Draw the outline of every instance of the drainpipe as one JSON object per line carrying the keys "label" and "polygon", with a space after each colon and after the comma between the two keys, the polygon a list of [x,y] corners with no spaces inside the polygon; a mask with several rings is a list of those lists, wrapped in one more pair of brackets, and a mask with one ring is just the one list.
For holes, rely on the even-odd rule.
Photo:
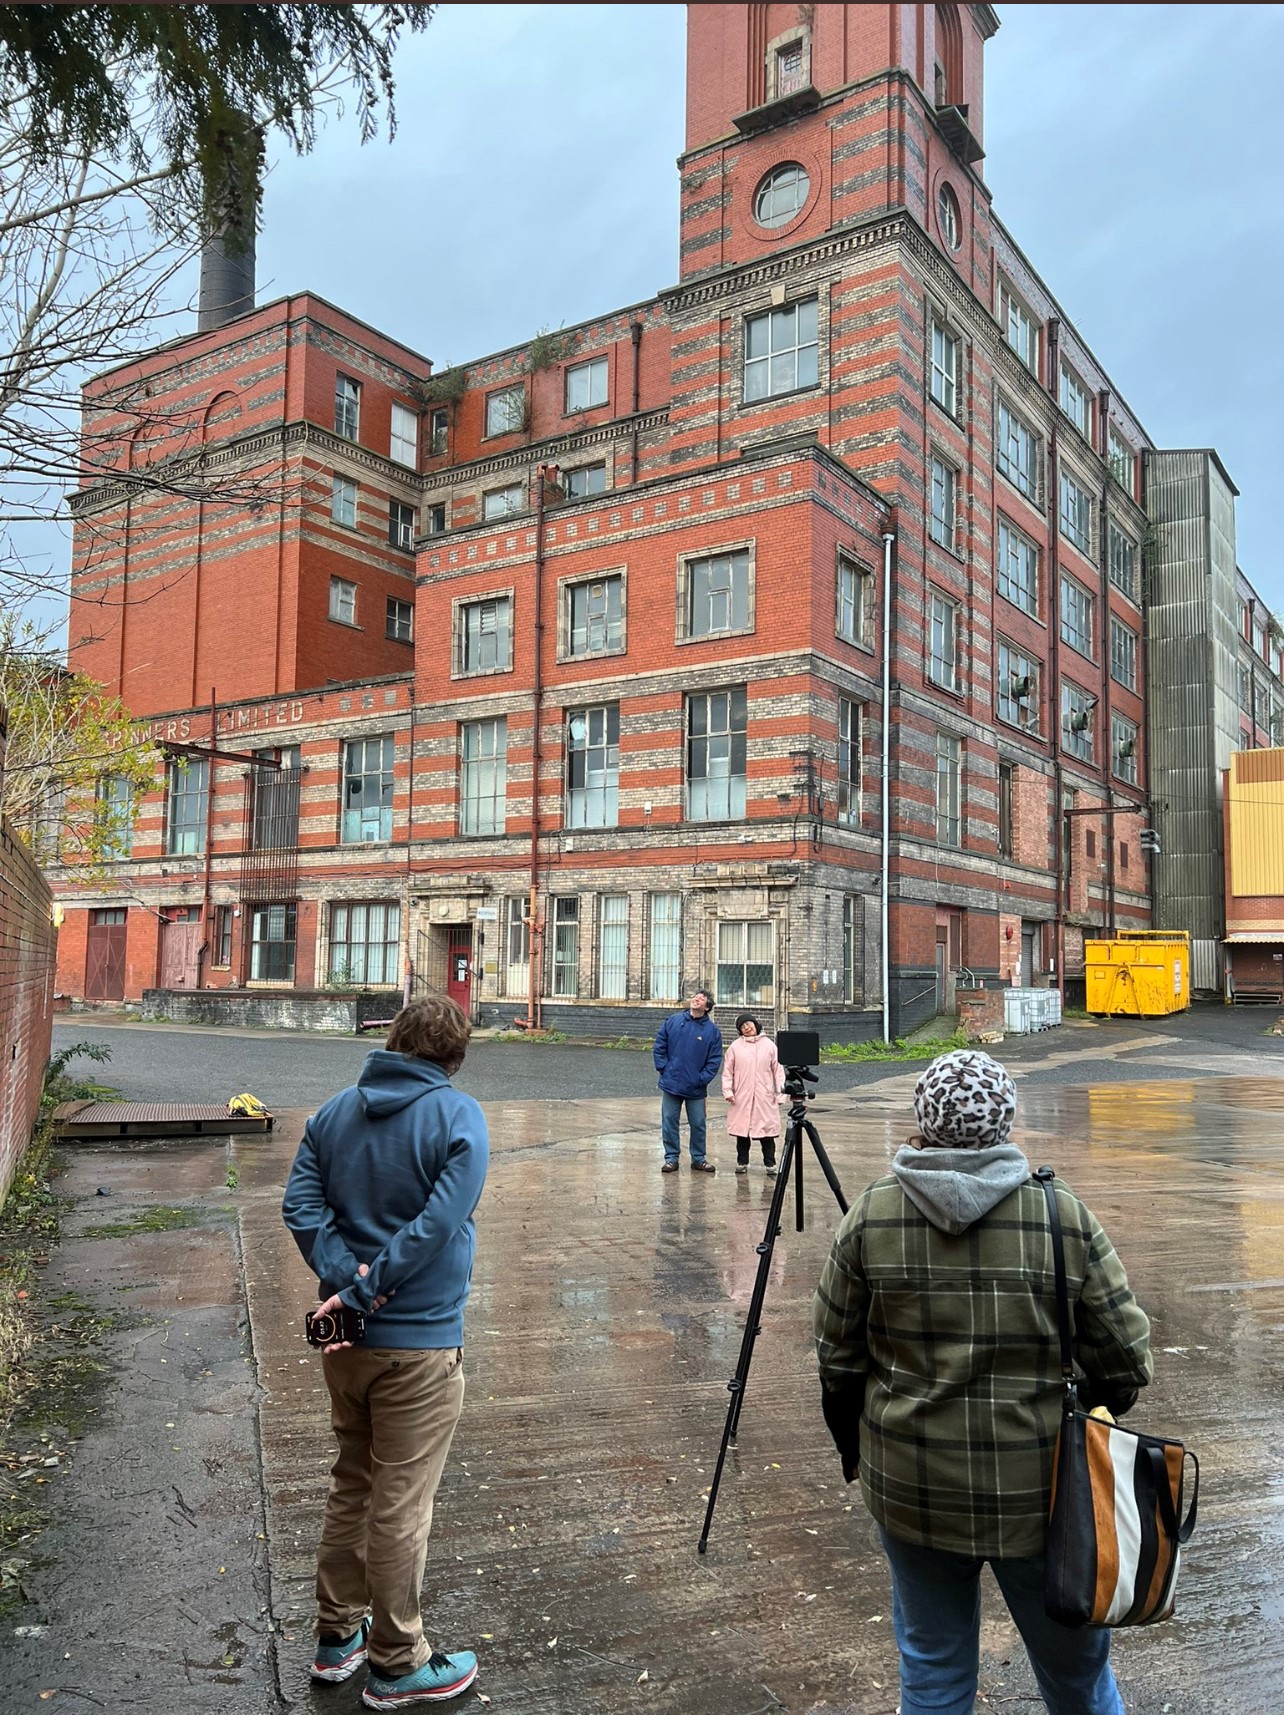
{"label": "drainpipe", "polygon": [[[214,786],[215,757],[211,754],[208,760],[205,829],[204,875],[201,920],[201,938],[197,954],[196,985],[198,991],[202,989],[210,937],[210,909],[212,870],[212,813]],[[216,689],[211,687],[209,748],[214,751],[218,745]]]}
{"label": "drainpipe", "polygon": [[637,418],[640,407],[640,351],[644,324],[635,318],[630,325],[632,345],[632,371],[631,412],[633,419],[631,435],[631,458],[630,481],[635,485],[638,480],[638,452],[639,442]]}
{"label": "drainpipe", "polygon": [[1049,727],[1055,803],[1053,815],[1055,887],[1054,937],[1057,986],[1065,998],[1065,905],[1066,819],[1063,812],[1063,772],[1061,760],[1061,729],[1059,663],[1060,620],[1059,511],[1058,391],[1059,383],[1059,318],[1049,318],[1048,324],[1048,389],[1053,401],[1053,422],[1049,433],[1048,464],[1049,553],[1048,557]]}
{"label": "drainpipe", "polygon": [[[1116,900],[1114,798],[1113,708],[1112,704],[1110,583],[1109,566],[1109,473],[1103,477],[1101,488],[1099,554],[1102,576],[1102,627],[1101,650],[1103,760],[1105,809],[1104,822],[1104,838],[1106,846],[1106,904],[1107,932],[1111,939],[1115,938],[1117,909]],[[1109,395],[1103,390],[1100,396],[1103,416],[1108,407]],[[1109,430],[1103,420],[1101,437],[1104,442]]]}
{"label": "drainpipe", "polygon": [[890,957],[889,934],[890,910],[890,723],[892,574],[895,534],[887,530],[883,535],[882,714],[881,755],[882,800],[881,817],[880,872],[882,1033],[884,1042],[890,1042]]}
{"label": "drainpipe", "polygon": [[541,463],[536,469],[536,485],[533,626],[534,636],[534,658],[532,700],[532,777],[529,906],[529,940],[527,1030],[542,1029],[540,981],[542,967],[543,925],[538,913],[539,864],[539,809],[542,703],[542,660],[543,638],[542,597],[544,576],[546,464]]}
{"label": "drainpipe", "polygon": [[406,950],[403,968],[403,1006],[409,1005],[412,998],[414,978],[411,933],[413,813],[415,762],[415,719],[417,684],[412,674],[409,717],[409,767],[407,791],[407,818],[404,926],[406,941]]}

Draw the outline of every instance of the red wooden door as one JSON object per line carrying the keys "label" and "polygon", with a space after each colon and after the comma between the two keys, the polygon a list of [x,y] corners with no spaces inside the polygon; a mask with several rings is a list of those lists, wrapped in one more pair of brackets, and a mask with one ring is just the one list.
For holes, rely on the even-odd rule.
{"label": "red wooden door", "polygon": [[122,909],[92,911],[88,928],[85,985],[85,998],[89,1000],[119,1000],[124,998],[126,938],[126,911]]}
{"label": "red wooden door", "polygon": [[451,929],[449,933],[447,982],[447,993],[464,1011],[466,1015],[470,1014],[471,1002],[472,955],[472,932],[470,927]]}
{"label": "red wooden door", "polygon": [[161,987],[168,989],[195,988],[198,980],[198,958],[201,930],[199,921],[168,921],[163,925],[161,947]]}

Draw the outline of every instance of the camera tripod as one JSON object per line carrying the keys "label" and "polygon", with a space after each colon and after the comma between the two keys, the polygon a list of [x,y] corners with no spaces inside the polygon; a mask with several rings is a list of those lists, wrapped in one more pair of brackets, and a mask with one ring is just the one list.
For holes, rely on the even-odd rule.
{"label": "camera tripod", "polygon": [[849,1208],[817,1129],[807,1117],[802,1079],[817,1082],[815,1075],[800,1067],[788,1067],[783,1092],[791,1098],[782,1156],[762,1242],[756,1247],[759,1261],[735,1372],[727,1383],[731,1396],[697,1552],[705,1554],[728,1448],[735,1444],[754,1345],[761,1328],[760,1319],[765,1298],[775,1241],[781,1229],[781,1218],[791,1170],[794,1178],[796,1231],[804,1231],[803,1172],[803,1141],[806,1137],[843,1215]]}

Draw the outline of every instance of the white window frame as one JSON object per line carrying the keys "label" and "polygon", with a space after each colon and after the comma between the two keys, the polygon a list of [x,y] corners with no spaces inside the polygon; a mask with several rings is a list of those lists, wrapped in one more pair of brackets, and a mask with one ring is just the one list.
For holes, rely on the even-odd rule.
{"label": "white window frame", "polygon": [[805,208],[810,192],[810,177],[805,167],[795,161],[776,164],[760,181],[753,197],[753,217],[756,223],[766,230],[775,230],[787,225]]}
{"label": "white window frame", "polygon": [[602,894],[598,902],[598,959],[597,990],[599,998],[611,1000],[628,999],[630,902],[628,894]]}
{"label": "white window frame", "polygon": [[497,438],[520,431],[525,424],[526,412],[526,392],[525,383],[520,382],[499,387],[487,393],[485,401],[485,439]]}
{"label": "white window frame", "polygon": [[249,981],[262,983],[293,984],[297,957],[297,902],[252,903],[248,908],[250,919],[250,958]]}
{"label": "white window frame", "polygon": [[[1139,729],[1136,723],[1114,712],[1112,716],[1111,752],[1112,772],[1116,778],[1134,786],[1139,783],[1139,766],[1138,761]],[[1125,746],[1130,744],[1132,748],[1129,756],[1122,753]]]}
{"label": "white window frame", "polygon": [[1038,545],[1001,514],[998,521],[997,544],[998,563],[996,586],[999,595],[1018,609],[1037,618],[1039,610],[1040,555]]}
{"label": "white window frame", "polygon": [[[747,406],[819,386],[819,298],[814,295],[744,317],[743,334],[742,402]],[[762,344],[761,351],[750,351],[755,342]],[[791,375],[786,365],[792,355]]]}
{"label": "white window frame", "polygon": [[1000,312],[999,319],[1005,342],[1027,368],[1037,374],[1039,325],[1025,304],[1005,281],[1000,282]]}
{"label": "white window frame", "polygon": [[506,717],[500,717],[461,723],[459,741],[459,831],[461,837],[493,837],[506,832]]}
{"label": "white window frame", "polygon": [[164,851],[167,856],[183,856],[203,853],[205,849],[206,818],[210,760],[204,757],[191,757],[184,760],[172,758],[166,767],[165,832]]}
{"label": "white window frame", "polygon": [[874,573],[846,550],[839,548],[836,558],[836,599],[835,630],[838,638],[859,648],[870,649],[874,648]]}
{"label": "white window frame", "polygon": [[836,773],[836,820],[840,826],[857,828],[861,825],[863,812],[862,788],[863,784],[864,706],[851,698],[839,697],[838,702],[838,727]]}
{"label": "white window frame", "polygon": [[484,491],[482,495],[482,517],[484,522],[491,522],[515,515],[526,509],[526,485],[520,481],[496,489]]}
{"label": "white window frame", "polygon": [[504,969],[505,993],[509,998],[528,995],[530,974],[530,894],[510,895],[507,900],[504,927]]}
{"label": "white window frame", "polygon": [[1038,438],[1034,429],[1000,396],[996,417],[995,456],[997,470],[1020,493],[1029,500],[1037,502],[1038,482]]}
{"label": "white window frame", "polygon": [[331,621],[353,627],[357,626],[356,610],[358,586],[353,582],[332,575],[329,582],[329,597],[328,616]]}
{"label": "white window frame", "polygon": [[512,589],[456,599],[454,603],[455,661],[454,678],[471,677],[511,671],[513,665],[514,597]]}
{"label": "white window frame", "polygon": [[[1095,763],[1095,735],[1097,704],[1095,696],[1072,682],[1066,681],[1062,683],[1061,702],[1061,747],[1068,754],[1088,763]],[[1073,729],[1070,724],[1072,717],[1086,712],[1090,717],[1086,726],[1080,732]]]}
{"label": "white window frame", "polygon": [[932,453],[929,466],[929,533],[933,542],[952,553],[956,552],[957,528],[957,468],[939,453]]}
{"label": "white window frame", "polygon": [[1112,424],[1107,431],[1107,461],[1111,474],[1130,497],[1135,497],[1136,467],[1137,453]]}
{"label": "white window frame", "polygon": [[961,797],[961,741],[957,735],[938,730],[936,736],[935,759],[936,844],[955,849],[961,848],[963,827]]}
{"label": "white window frame", "polygon": [[386,842],[392,839],[395,751],[394,735],[377,734],[344,741],[341,774],[340,844],[355,845]]}
{"label": "white window frame", "polygon": [[[627,646],[627,574],[623,568],[614,568],[589,577],[574,576],[561,580],[558,648],[558,662],[624,654]],[[577,596],[581,592],[583,597],[582,625],[576,626]],[[617,614],[612,616],[612,588],[618,589]]]}
{"label": "white window frame", "polygon": [[331,984],[345,979],[355,987],[394,987],[400,982],[401,906],[396,900],[345,900],[330,903],[328,920],[327,977]]}
{"label": "white window frame", "polygon": [[429,456],[435,457],[444,455],[448,450],[450,413],[448,407],[437,407],[432,410],[429,421]]}
{"label": "white window frame", "polygon": [[414,607],[413,602],[390,596],[386,600],[386,640],[408,643],[413,642],[413,621]]}
{"label": "white window frame", "polygon": [[1086,557],[1091,558],[1093,527],[1093,505],[1091,493],[1076,477],[1063,469],[1059,478],[1059,517],[1061,533],[1064,539]]}
{"label": "white window frame", "polygon": [[414,506],[392,497],[389,502],[389,540],[391,545],[403,552],[414,552],[417,519]]}
{"label": "white window frame", "polygon": [[605,407],[609,401],[609,362],[604,354],[566,366],[564,387],[564,412],[568,415]]}
{"label": "white window frame", "polygon": [[[619,758],[619,702],[610,702],[566,710],[565,719],[565,826],[569,829],[613,828],[618,826]],[[583,763],[577,768],[576,757],[583,757]],[[577,774],[582,774],[581,784],[575,784]]]}
{"label": "white window frame", "polygon": [[1137,600],[1136,565],[1137,551],[1135,542],[1112,520],[1108,524],[1107,558],[1109,583],[1135,605]]}
{"label": "white window frame", "polygon": [[1110,676],[1113,681],[1134,693],[1137,689],[1137,655],[1138,633],[1112,613],[1110,620]]}
{"label": "white window frame", "polygon": [[336,374],[335,395],[335,416],[334,433],[340,438],[353,443],[359,441],[361,396],[362,386],[358,380],[340,372]]}
{"label": "white window frame", "polygon": [[574,895],[559,895],[550,900],[550,929],[549,938],[551,969],[550,994],[557,999],[576,999],[579,994],[580,899]]}
{"label": "white window frame", "polygon": [[1092,396],[1087,386],[1069,364],[1063,361],[1061,368],[1059,390],[1059,404],[1063,413],[1079,431],[1085,440],[1091,440],[1092,422]]}
{"label": "white window frame", "polygon": [[[565,497],[569,500],[578,500],[607,492],[607,466],[604,460],[562,470]],[[595,477],[600,477],[600,482],[595,481]]]}
{"label": "white window frame", "polygon": [[[776,949],[775,923],[768,919],[728,919],[716,923],[715,1004],[729,1007],[737,1006],[773,1008],[775,1003]],[[751,971],[759,976],[759,980],[751,984],[749,978]],[[760,956],[765,950],[767,958],[750,956],[756,951]],[[767,972],[767,981],[760,980],[762,971]],[[738,979],[733,981],[732,974],[739,972]]]}
{"label": "white window frame", "polygon": [[[1004,638],[1000,637],[997,652],[996,718],[1025,732],[1037,733],[1039,724],[1041,664]],[[1019,697],[1013,693],[1013,683],[1027,678],[1030,684],[1024,695]]]}
{"label": "white window frame", "polygon": [[958,691],[960,679],[958,656],[959,602],[930,586],[928,638],[928,679],[935,686],[954,692]]}
{"label": "white window frame", "polygon": [[952,417],[958,417],[960,340],[934,315],[930,322],[930,397]]}
{"label": "white window frame", "polygon": [[[755,627],[755,552],[753,543],[740,543],[679,557],[677,594],[680,603],[677,642],[700,642],[711,638],[751,634]],[[721,615],[726,623],[713,623]]]}
{"label": "white window frame", "polygon": [[355,481],[336,472],[332,474],[331,521],[344,528],[355,529],[357,525],[358,485]]}
{"label": "white window frame", "polygon": [[[686,820],[690,822],[713,822],[743,818],[746,810],[747,786],[747,688],[742,685],[707,692],[687,693],[685,754]],[[696,733],[697,712],[702,710],[703,732]],[[696,755],[703,757],[703,770],[698,775],[695,770]]]}
{"label": "white window frame", "polygon": [[682,913],[682,893],[651,893],[648,902],[648,998],[653,1001],[670,1001],[681,997]]}
{"label": "white window frame", "polygon": [[1078,580],[1062,570],[1060,582],[1059,618],[1059,635],[1062,642],[1088,660],[1095,660],[1095,627],[1097,602],[1095,595]]}
{"label": "white window frame", "polygon": [[390,442],[390,457],[393,461],[413,469],[418,468],[419,420],[418,413],[394,400],[391,407]]}

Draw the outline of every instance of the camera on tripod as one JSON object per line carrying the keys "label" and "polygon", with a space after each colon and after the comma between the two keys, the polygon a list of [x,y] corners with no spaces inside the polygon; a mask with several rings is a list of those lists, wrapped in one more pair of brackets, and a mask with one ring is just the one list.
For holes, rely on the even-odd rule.
{"label": "camera on tripod", "polygon": [[818,1064],[820,1057],[819,1033],[814,1031],[783,1031],[776,1038],[777,1059],[784,1073],[783,1092],[797,1102],[806,1101],[808,1093],[803,1086],[803,1080],[813,1084],[818,1083],[818,1075],[810,1070],[811,1066]]}

